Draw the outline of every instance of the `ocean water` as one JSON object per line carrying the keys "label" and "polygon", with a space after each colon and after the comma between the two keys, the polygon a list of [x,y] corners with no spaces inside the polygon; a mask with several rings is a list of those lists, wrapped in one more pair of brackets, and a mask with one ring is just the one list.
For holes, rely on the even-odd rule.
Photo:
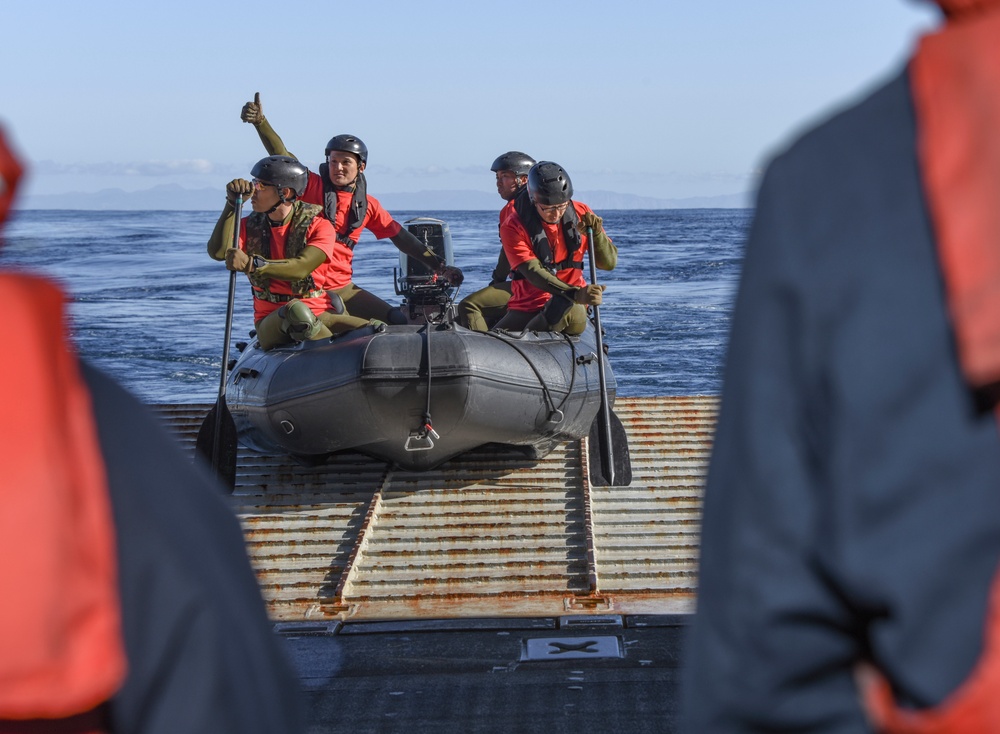
{"label": "ocean water", "polygon": [[[225,325],[228,270],[207,256],[205,246],[219,212],[26,210],[14,212],[3,232],[0,266],[42,272],[61,282],[72,298],[71,313],[73,336],[80,352],[148,403],[213,402],[217,396]],[[619,264],[613,272],[598,271],[598,281],[608,286],[601,314],[611,361],[621,396],[716,395],[721,388],[721,367],[745,239],[752,212],[746,209],[696,209],[688,210],[626,210],[599,212],[619,251]],[[451,231],[456,263],[466,274],[458,299],[487,284],[498,254],[497,211],[445,211],[437,212],[393,212],[399,222],[419,215],[446,220]],[[392,269],[398,265],[398,252],[389,240],[377,241],[366,231],[355,250],[355,283],[397,304]],[[245,340],[252,325],[251,297],[246,279],[238,275],[232,342]]]}

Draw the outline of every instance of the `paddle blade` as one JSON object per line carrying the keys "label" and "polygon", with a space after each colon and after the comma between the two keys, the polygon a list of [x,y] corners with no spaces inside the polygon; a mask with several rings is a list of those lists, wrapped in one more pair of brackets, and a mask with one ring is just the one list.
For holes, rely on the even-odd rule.
{"label": "paddle blade", "polygon": [[216,473],[229,493],[233,492],[236,485],[237,451],[238,442],[236,426],[224,398],[220,398],[207,415],[198,432],[196,443],[196,453],[206,460]]}
{"label": "paddle blade", "polygon": [[[613,411],[608,410],[610,425],[605,427],[603,412],[599,412],[591,426],[588,439],[590,482],[592,486],[629,486],[632,481],[632,469],[627,435],[621,421]],[[610,447],[606,442],[610,434]]]}

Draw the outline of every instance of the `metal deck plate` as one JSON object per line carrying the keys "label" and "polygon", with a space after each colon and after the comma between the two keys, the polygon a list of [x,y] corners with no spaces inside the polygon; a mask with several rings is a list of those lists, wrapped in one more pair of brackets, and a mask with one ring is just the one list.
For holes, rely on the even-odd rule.
{"label": "metal deck plate", "polygon": [[[634,481],[627,487],[590,487],[588,477],[589,448],[586,439],[560,445],[542,461],[530,461],[513,451],[481,448],[426,472],[404,472],[356,453],[338,454],[320,466],[303,466],[284,456],[255,454],[240,447],[237,486],[230,503],[243,525],[248,551],[273,621],[353,621],[477,618],[687,614],[693,610],[702,491],[718,399],[697,397],[619,398],[614,406],[629,436]],[[155,406],[190,449],[209,405],[161,405]]]}

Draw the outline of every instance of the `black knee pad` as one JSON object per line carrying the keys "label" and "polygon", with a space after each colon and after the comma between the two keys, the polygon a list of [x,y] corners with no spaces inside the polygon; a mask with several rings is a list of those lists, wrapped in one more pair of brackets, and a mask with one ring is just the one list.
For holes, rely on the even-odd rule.
{"label": "black knee pad", "polygon": [[339,315],[346,313],[346,307],[341,296],[336,293],[331,291],[327,291],[327,295],[329,296],[331,303],[330,307],[327,310]]}
{"label": "black knee pad", "polygon": [[574,301],[568,297],[569,296],[559,295],[554,295],[543,308],[541,314],[548,326],[551,327],[559,323],[574,305]]}

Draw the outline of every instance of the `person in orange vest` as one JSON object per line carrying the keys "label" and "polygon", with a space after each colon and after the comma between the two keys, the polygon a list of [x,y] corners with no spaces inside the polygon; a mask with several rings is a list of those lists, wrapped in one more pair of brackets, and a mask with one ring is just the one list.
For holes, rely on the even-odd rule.
{"label": "person in orange vest", "polygon": [[[379,239],[390,239],[398,249],[439,277],[457,287],[464,279],[460,269],[447,263],[414,235],[402,226],[383,208],[378,200],[367,193],[367,183],[364,173],[368,160],[368,148],[359,137],[348,134],[339,134],[330,139],[324,151],[325,162],[319,166],[319,174],[309,172],[307,184],[301,198],[304,203],[322,205],[324,216],[333,223],[337,239],[346,249],[339,263],[351,274],[355,247],[363,230],[367,229]],[[350,281],[333,292],[343,301],[349,315],[392,323],[405,323],[406,319],[400,310]],[[247,102],[241,110],[241,119],[254,126],[266,150],[272,155],[286,155],[294,158],[263,114],[258,93],[253,102]]]}
{"label": "person in orange vest", "polygon": [[[0,461],[4,468],[4,507],[0,521],[0,732],[188,734],[295,734],[305,730],[297,682],[271,628],[237,520],[225,502],[214,475],[183,453],[152,412],[113,381],[78,357],[69,337],[65,295],[56,283],[38,275],[0,270],[0,307],[12,320],[4,327],[10,340],[0,367],[5,384],[17,386],[4,397],[5,415],[11,418],[0,444]],[[9,208],[20,169],[0,134],[0,215]]]}
{"label": "person in orange vest", "polygon": [[684,653],[682,708],[686,732],[892,732],[918,734],[1000,732],[1000,438],[997,419],[1000,390],[1000,57],[1000,0],[938,0],[946,15],[943,27],[923,37],[905,68],[862,100],[804,134],[770,162],[760,185],[733,317],[718,422],[705,490],[697,608]]}
{"label": "person in orange vest", "polygon": [[[486,332],[504,315],[511,296],[510,265],[501,246],[497,264],[491,276],[490,284],[464,298],[458,305],[458,316],[460,324],[472,330]],[[498,228],[513,207],[513,201],[526,185],[528,171],[537,161],[520,151],[509,151],[496,158],[490,169],[495,173],[498,194],[507,202],[500,212]]]}
{"label": "person in orange vest", "polygon": [[588,306],[601,304],[604,285],[587,284],[583,274],[584,256],[588,249],[588,228],[593,230],[596,267],[610,271],[617,265],[617,249],[603,230],[602,221],[587,205],[573,200],[573,186],[567,172],[557,163],[542,160],[529,169],[526,186],[515,198],[500,228],[501,241],[512,271],[512,294],[506,313],[494,327],[498,330],[520,331],[525,329],[560,332],[575,335],[582,333],[586,326]]}
{"label": "person in orange vest", "polygon": [[[253,182],[238,178],[227,185],[227,202],[207,244],[208,253],[213,259],[225,261],[228,269],[245,273],[252,285],[255,327],[259,344],[264,350],[297,341],[330,338],[333,334],[368,325],[370,320],[350,316],[329,295],[350,278],[349,271],[337,266],[343,263],[345,248],[337,242],[332,226],[322,215],[322,207],[303,203],[300,198],[306,186],[308,170],[295,159],[285,156],[270,156],[257,162],[251,172]],[[234,247],[235,205],[237,197],[248,197],[254,211],[241,222],[238,248]]]}

